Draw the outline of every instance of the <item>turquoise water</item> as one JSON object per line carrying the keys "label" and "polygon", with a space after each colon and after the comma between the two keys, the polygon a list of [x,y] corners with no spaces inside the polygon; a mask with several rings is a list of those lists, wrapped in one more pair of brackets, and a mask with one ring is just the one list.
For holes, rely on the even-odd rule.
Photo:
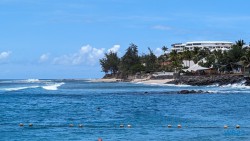
{"label": "turquoise water", "polygon": [[[240,84],[221,86],[205,86],[205,87],[162,85],[161,86],[126,83],[94,83],[83,80],[41,80],[32,79],[28,80],[0,80],[0,140],[4,140],[8,141],[15,140],[30,140],[34,141],[47,140],[77,140],[96,141],[99,137],[105,141],[137,141],[188,140],[250,140],[250,88]],[[177,92],[184,89],[193,90],[202,90],[212,92],[209,94],[195,94],[185,95],[177,94]],[[242,127],[238,129],[234,128],[238,123]],[[229,125],[228,129],[223,128],[224,125]],[[179,123],[183,128],[176,128]],[[79,123],[83,125],[83,128],[78,127]],[[168,128],[167,125],[172,125],[172,128]],[[20,122],[25,125],[20,127]],[[133,126],[129,129],[127,125]],[[71,123],[73,127],[68,127]],[[121,129],[120,125],[125,125]],[[29,127],[30,122],[33,126]]]}

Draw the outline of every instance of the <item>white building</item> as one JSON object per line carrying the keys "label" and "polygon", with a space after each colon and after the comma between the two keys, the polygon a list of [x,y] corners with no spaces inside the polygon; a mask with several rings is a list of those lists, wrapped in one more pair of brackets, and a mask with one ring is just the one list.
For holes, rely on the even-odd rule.
{"label": "white building", "polygon": [[176,50],[178,52],[183,52],[186,46],[186,44],[180,43],[176,43],[171,45],[172,46],[172,50]]}
{"label": "white building", "polygon": [[186,50],[194,50],[195,47],[202,49],[205,49],[206,48],[210,50],[210,51],[219,50],[223,50],[223,51],[231,49],[231,48],[233,44],[232,42],[224,41],[195,41],[193,42],[188,42],[183,44],[183,43],[172,44],[172,50],[176,50],[178,52],[182,52]]}

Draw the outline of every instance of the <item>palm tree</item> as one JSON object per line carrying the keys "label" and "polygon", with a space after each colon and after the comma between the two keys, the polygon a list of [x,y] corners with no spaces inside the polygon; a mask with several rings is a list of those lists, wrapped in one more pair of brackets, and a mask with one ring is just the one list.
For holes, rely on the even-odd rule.
{"label": "palm tree", "polygon": [[240,47],[243,47],[246,43],[245,44],[244,40],[241,40],[241,39],[237,41],[236,40],[235,45],[236,45]]}
{"label": "palm tree", "polygon": [[200,49],[199,47],[194,47],[193,54],[196,55],[199,53]]}
{"label": "palm tree", "polygon": [[188,60],[189,62],[189,68],[190,66],[190,61],[192,58],[192,52],[188,50],[187,50],[183,52],[183,58]]}
{"label": "palm tree", "polygon": [[244,55],[244,51],[241,46],[235,45],[233,45],[231,49],[227,52],[228,57],[230,60],[230,61],[234,63],[240,61],[240,58]]}
{"label": "palm tree", "polygon": [[201,48],[195,47],[194,48],[193,52],[192,50],[193,57],[192,58],[195,64],[200,60],[200,55],[199,55],[201,50],[199,49]]}
{"label": "palm tree", "polygon": [[209,49],[205,48],[203,49],[199,50],[201,49],[196,49],[193,51],[192,51],[194,55],[192,55],[193,57],[194,63],[198,63],[201,59],[208,57],[211,53]]}
{"label": "palm tree", "polygon": [[174,61],[178,60],[177,59],[178,54],[176,50],[172,50],[169,55],[170,59],[170,60]]}
{"label": "palm tree", "polygon": [[162,49],[164,53],[165,54],[168,49],[167,46],[163,46]]}
{"label": "palm tree", "polygon": [[245,73],[245,68],[249,66],[250,64],[250,50],[246,50],[248,51],[239,59],[243,62],[244,67],[244,71]]}
{"label": "palm tree", "polygon": [[183,55],[181,53],[177,53],[177,51],[176,50],[172,50],[169,55],[169,57],[172,62],[172,67],[176,70],[178,68],[182,67],[181,63],[183,59]]}

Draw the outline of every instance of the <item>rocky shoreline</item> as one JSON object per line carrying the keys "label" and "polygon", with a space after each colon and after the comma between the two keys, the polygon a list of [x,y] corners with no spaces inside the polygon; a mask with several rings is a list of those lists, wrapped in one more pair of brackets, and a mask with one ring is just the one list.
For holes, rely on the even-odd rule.
{"label": "rocky shoreline", "polygon": [[108,80],[112,82],[146,82],[145,80],[149,81],[151,83],[151,81],[155,81],[153,83],[158,83],[157,80],[162,82],[159,83],[162,84],[173,84],[178,85],[182,84],[196,86],[215,85],[215,84],[220,86],[221,85],[225,85],[239,83],[243,83],[247,86],[250,86],[250,79],[249,77],[245,77],[242,75],[227,74],[225,75],[201,75],[197,76],[189,75],[182,75],[177,78],[173,79],[173,76],[154,76],[150,75],[144,76],[140,76],[140,79],[136,79],[136,77],[134,76],[130,76],[126,79],[118,79],[118,77],[105,75],[102,80],[105,82],[107,82],[103,80]]}
{"label": "rocky shoreline", "polygon": [[210,76],[182,76],[178,79],[176,79],[168,83],[169,84],[177,84],[175,85],[182,84],[197,86],[212,85],[216,84],[219,85],[225,85],[237,83],[241,83],[243,82],[246,84],[244,85],[250,86],[250,79],[245,77],[242,75],[214,75]]}

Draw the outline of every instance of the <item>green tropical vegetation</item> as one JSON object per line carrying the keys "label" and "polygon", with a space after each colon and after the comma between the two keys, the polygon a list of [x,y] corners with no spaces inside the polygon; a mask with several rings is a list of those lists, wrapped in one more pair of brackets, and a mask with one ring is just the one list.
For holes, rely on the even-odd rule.
{"label": "green tropical vegetation", "polygon": [[250,49],[242,47],[246,44],[243,40],[237,40],[231,49],[227,51],[217,50],[211,51],[205,48],[206,49],[195,48],[191,51],[187,50],[178,53],[177,51],[173,50],[169,53],[167,53],[168,49],[165,45],[162,48],[163,54],[157,57],[152,50],[148,48],[149,53],[145,54],[139,55],[138,50],[138,46],[132,43],[127,49],[125,53],[122,57],[118,57],[117,53],[112,52],[106,53],[104,58],[100,59],[100,63],[102,68],[102,71],[113,76],[125,78],[131,75],[134,75],[138,73],[142,74],[155,72],[162,71],[172,71],[185,69],[182,65],[183,60],[194,61],[194,63],[198,63],[200,66],[212,68],[221,71],[227,71],[229,72],[239,65],[241,65],[245,68],[250,66]]}
{"label": "green tropical vegetation", "polygon": [[108,73],[110,72],[112,74],[117,74],[119,69],[120,59],[117,55],[117,53],[111,52],[109,53],[105,53],[105,57],[102,59],[100,59],[100,62],[103,72]]}

